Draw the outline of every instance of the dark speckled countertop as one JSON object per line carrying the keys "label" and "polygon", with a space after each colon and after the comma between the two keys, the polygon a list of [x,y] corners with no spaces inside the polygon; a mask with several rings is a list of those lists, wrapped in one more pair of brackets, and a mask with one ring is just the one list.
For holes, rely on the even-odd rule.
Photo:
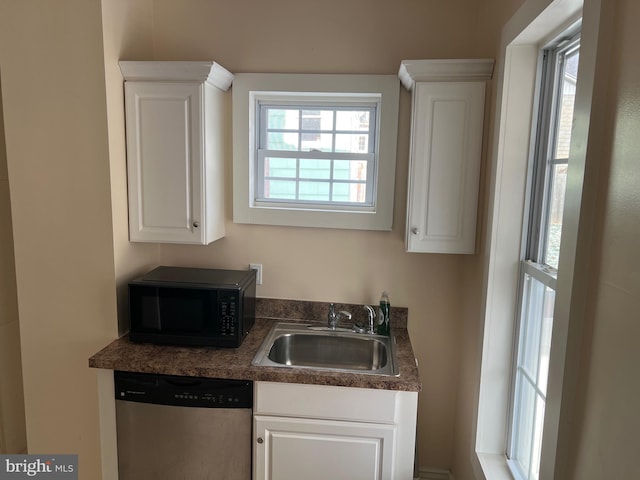
{"label": "dark speckled countertop", "polygon": [[[89,359],[89,367],[134,372],[215,378],[228,378],[248,380],[355,387],[409,391],[421,391],[421,385],[413,351],[406,327],[408,313],[406,308],[391,307],[392,333],[396,338],[396,356],[400,375],[396,377],[378,375],[305,369],[255,366],[250,364],[275,321],[292,320],[323,322],[328,310],[328,303],[269,299],[256,299],[256,323],[239,348],[183,347],[132,343],[127,335],[114,341]],[[353,313],[356,321],[358,312],[365,312],[361,305],[345,304],[336,304],[337,310],[347,310]]]}

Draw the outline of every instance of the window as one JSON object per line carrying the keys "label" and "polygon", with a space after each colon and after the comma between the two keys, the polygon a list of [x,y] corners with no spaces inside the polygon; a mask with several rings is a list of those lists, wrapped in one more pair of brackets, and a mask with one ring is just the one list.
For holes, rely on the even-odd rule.
{"label": "window", "polygon": [[557,46],[543,51],[539,115],[531,181],[530,212],[524,227],[527,239],[520,271],[520,306],[518,330],[517,357],[515,368],[511,426],[508,451],[509,466],[516,479],[537,480],[539,476],[553,321],[557,271],[562,229],[562,220],[579,56],[579,39],[575,37],[561,42]]}
{"label": "window", "polygon": [[299,75],[277,74],[238,74],[233,84],[234,222],[279,225],[380,230],[391,230],[392,224],[399,90],[398,78],[394,75]]}
{"label": "window", "polygon": [[346,103],[341,99],[316,98],[312,97],[305,102],[292,104],[268,99],[258,101],[259,135],[255,156],[257,160],[255,200],[256,205],[288,205],[293,207],[312,208],[342,207],[368,209],[374,207],[374,173],[376,169],[376,145],[377,133],[376,122],[379,97],[372,97],[356,105]]}

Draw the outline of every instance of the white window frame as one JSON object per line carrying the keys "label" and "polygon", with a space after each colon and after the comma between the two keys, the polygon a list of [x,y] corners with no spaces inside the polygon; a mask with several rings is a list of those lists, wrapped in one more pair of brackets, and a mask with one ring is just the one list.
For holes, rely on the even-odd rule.
{"label": "white window frame", "polygon": [[[377,112],[380,107],[381,95],[375,94],[339,96],[323,93],[299,95],[283,94],[271,92],[251,92],[251,102],[256,105],[256,117],[260,120],[256,129],[255,152],[256,166],[254,170],[255,178],[254,204],[259,207],[299,208],[304,209],[332,209],[370,212],[375,210],[375,197],[378,150],[379,124]],[[346,132],[336,129],[335,118],[337,112],[351,109],[366,110],[370,112],[370,125],[368,131],[349,131],[348,134],[368,134],[369,138],[367,153],[350,153],[314,151],[280,151],[268,150],[265,146],[267,142],[266,108],[293,108],[304,110],[329,110],[334,112],[333,130],[315,131],[313,133],[331,134],[335,143],[335,137]],[[366,197],[364,202],[358,203],[352,202],[322,201],[287,200],[267,199],[264,195],[264,169],[265,159],[273,155],[280,158],[305,159],[321,159],[330,161],[341,160],[362,160],[367,162],[367,174],[364,182],[334,179],[332,174],[326,179],[316,180],[328,184],[331,192],[334,185],[341,183],[362,183],[366,189]],[[298,173],[295,177],[282,179],[299,183],[304,180]],[[301,134],[310,132],[299,127],[296,133]]]}
{"label": "white window frame", "polygon": [[580,52],[580,80],[576,94],[569,174],[566,197],[554,316],[540,476],[546,480],[566,478],[567,453],[571,440],[571,415],[579,362],[583,315],[586,309],[586,288],[584,278],[588,278],[591,262],[588,246],[593,225],[593,201],[582,194],[592,195],[594,187],[591,183],[597,174],[597,146],[602,137],[601,132],[589,131],[591,111],[601,107],[596,90],[596,70],[599,32],[601,27],[601,0],[583,0],[572,0],[527,0],[503,28],[498,66],[494,139],[489,169],[490,179],[489,218],[486,232],[487,258],[483,266],[482,329],[483,335],[476,425],[471,450],[471,465],[476,479],[513,480],[506,458],[510,389],[519,263],[522,243],[521,228],[525,206],[525,189],[529,159],[529,134],[533,116],[538,55],[540,48],[582,18],[582,36]]}
{"label": "white window frame", "polygon": [[[552,174],[553,167],[560,163],[554,157],[559,126],[560,104],[564,82],[564,69],[558,61],[579,47],[579,37],[574,27],[541,51],[541,68],[538,83],[540,87],[540,100],[536,117],[536,138],[531,159],[529,184],[529,203],[523,224],[523,258],[520,267],[519,292],[519,311],[517,316],[516,345],[511,393],[512,397],[507,455],[509,468],[514,477],[519,480],[528,480],[532,474],[537,479],[541,444],[536,436],[536,428],[541,432],[546,406],[549,352],[540,345],[543,334],[551,335],[553,320],[553,311],[545,313],[551,317],[543,318],[543,304],[530,304],[535,287],[541,288],[546,296],[550,289],[555,297],[557,286],[557,268],[544,262],[547,257],[549,218],[551,214]],[[519,432],[529,419],[532,427],[528,456],[518,459],[519,441],[526,441]],[[532,417],[521,417],[524,400],[522,396],[526,384],[534,391],[536,405],[530,405]],[[530,349],[534,350],[536,366],[528,365],[532,359]],[[522,460],[528,461],[527,472],[523,470]],[[530,306],[539,307],[532,312]],[[541,367],[544,371],[541,378]],[[528,371],[533,367],[535,371]]]}
{"label": "white window frame", "polygon": [[[393,213],[399,95],[399,81],[396,75],[256,74],[236,74],[233,86],[233,221],[237,223],[391,231],[393,220]],[[259,198],[258,176],[255,171],[259,168],[259,102],[288,102],[305,104],[310,103],[332,105],[375,105],[377,113],[375,143],[377,154],[372,160],[371,169],[372,178],[367,180],[367,187],[372,194],[367,205],[348,203],[335,203],[315,204],[263,201]]]}

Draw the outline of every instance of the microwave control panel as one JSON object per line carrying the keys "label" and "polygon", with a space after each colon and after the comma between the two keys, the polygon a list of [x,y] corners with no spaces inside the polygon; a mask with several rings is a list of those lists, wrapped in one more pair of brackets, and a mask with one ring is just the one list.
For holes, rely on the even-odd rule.
{"label": "microwave control panel", "polygon": [[224,336],[236,336],[239,328],[239,301],[237,295],[233,293],[221,292],[220,294],[219,303],[220,333]]}

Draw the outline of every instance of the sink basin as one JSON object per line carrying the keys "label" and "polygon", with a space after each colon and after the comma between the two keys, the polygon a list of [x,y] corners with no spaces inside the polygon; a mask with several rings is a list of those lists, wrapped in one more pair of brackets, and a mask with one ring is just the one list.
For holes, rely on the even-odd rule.
{"label": "sink basin", "polygon": [[277,323],[271,330],[253,360],[253,365],[296,368],[305,368],[385,375],[397,375],[392,338],[383,336],[356,333],[345,330],[334,331],[326,328],[307,324]]}

